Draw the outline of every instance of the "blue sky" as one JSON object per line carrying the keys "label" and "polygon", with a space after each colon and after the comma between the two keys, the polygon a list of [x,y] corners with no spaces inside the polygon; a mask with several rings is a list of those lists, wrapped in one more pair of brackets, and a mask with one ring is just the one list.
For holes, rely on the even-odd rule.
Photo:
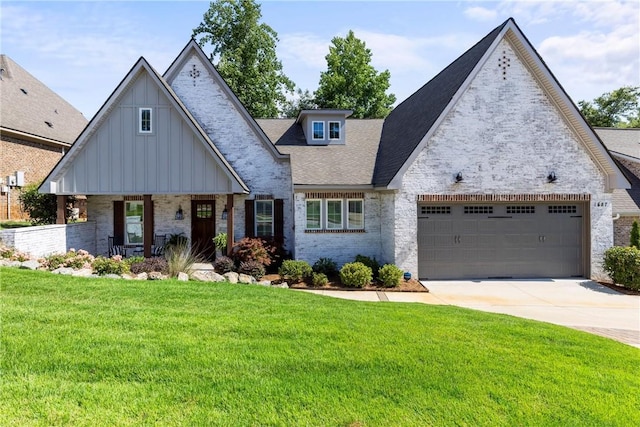
{"label": "blue sky", "polygon": [[[302,89],[316,90],[321,71],[326,69],[325,55],[334,36],[344,37],[351,28],[373,53],[372,63],[380,71],[387,69],[391,72],[391,91],[402,101],[507,18],[513,17],[574,101],[588,100],[624,85],[640,85],[640,1],[541,1],[419,1],[397,2],[367,1],[343,2],[333,1],[261,1],[263,22],[271,26],[279,35],[278,56],[283,63],[285,73]],[[144,56],[158,72],[163,73],[188,41],[209,5],[208,1],[42,2],[3,0],[0,4],[0,50],[76,107],[89,119],[93,116],[140,56]]]}

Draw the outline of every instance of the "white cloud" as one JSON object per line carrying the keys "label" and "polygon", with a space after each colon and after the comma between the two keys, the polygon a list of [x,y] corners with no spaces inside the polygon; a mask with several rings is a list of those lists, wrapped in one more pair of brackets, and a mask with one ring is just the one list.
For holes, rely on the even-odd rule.
{"label": "white cloud", "polygon": [[498,14],[497,10],[493,10],[482,7],[477,6],[473,7],[470,7],[464,10],[464,15],[468,18],[472,20],[484,22],[485,21],[492,21],[497,18]]}

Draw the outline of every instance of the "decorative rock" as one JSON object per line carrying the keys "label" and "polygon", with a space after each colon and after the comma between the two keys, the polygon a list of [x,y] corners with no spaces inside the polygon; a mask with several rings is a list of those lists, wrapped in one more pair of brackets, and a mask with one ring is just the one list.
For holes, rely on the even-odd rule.
{"label": "decorative rock", "polygon": [[223,276],[219,274],[214,271],[208,270],[197,270],[191,274],[191,279],[199,281],[208,282],[221,282],[227,280]]}
{"label": "decorative rock", "polygon": [[251,276],[244,274],[239,274],[238,278],[238,282],[241,283],[246,284],[250,284],[255,283],[255,279]]}
{"label": "decorative rock", "polygon": [[228,272],[223,275],[227,281],[234,284],[238,283],[239,279],[239,277],[238,273],[232,272]]}
{"label": "decorative rock", "polygon": [[136,277],[128,273],[124,273],[126,274],[122,274],[121,277],[122,278],[126,280],[131,280],[136,279]]}
{"label": "decorative rock", "polygon": [[258,281],[257,284],[263,286],[271,286],[271,281],[267,280],[261,280],[263,281]]}
{"label": "decorative rock", "polygon": [[289,287],[288,283],[286,282],[282,282],[282,283],[275,285],[272,287],[288,289]]}
{"label": "decorative rock", "polygon": [[52,271],[53,274],[70,275],[71,275],[75,272],[74,271],[72,268],[64,267],[60,267]]}
{"label": "decorative rock", "polygon": [[178,281],[188,281],[189,279],[189,275],[183,272],[179,272],[177,277]]}
{"label": "decorative rock", "polygon": [[92,269],[81,269],[79,270],[74,270],[72,274],[72,276],[85,277],[90,277],[94,274],[93,273]]}
{"label": "decorative rock", "polygon": [[20,267],[22,263],[20,261],[2,260],[0,264],[1,266],[12,267]]}
{"label": "decorative rock", "polygon": [[37,261],[33,260],[29,260],[21,263],[19,268],[24,269],[35,270],[39,268],[41,266],[40,265]]}
{"label": "decorative rock", "polygon": [[148,273],[148,280],[161,280],[167,277],[162,274],[163,273],[157,272],[152,272]]}
{"label": "decorative rock", "polygon": [[141,273],[140,273],[137,275],[135,277],[136,280],[147,280],[148,278],[148,274],[145,272]]}

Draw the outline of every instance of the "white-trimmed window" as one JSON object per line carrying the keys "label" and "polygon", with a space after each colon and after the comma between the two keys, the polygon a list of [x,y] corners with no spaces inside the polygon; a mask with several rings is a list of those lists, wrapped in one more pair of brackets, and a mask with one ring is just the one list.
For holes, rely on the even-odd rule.
{"label": "white-trimmed window", "polygon": [[348,199],[347,204],[348,204],[347,219],[347,229],[364,229],[364,201],[361,199]]}
{"label": "white-trimmed window", "polygon": [[328,199],[326,202],[326,229],[343,229],[343,199]]}
{"label": "white-trimmed window", "polygon": [[312,124],[312,138],[315,140],[321,140],[325,138],[324,135],[324,122],[322,121],[313,121]]}
{"label": "white-trimmed window", "polygon": [[256,237],[266,237],[274,235],[274,218],[273,214],[274,210],[273,207],[274,205],[273,200],[255,200],[255,224],[256,228],[255,233]]}
{"label": "white-trimmed window", "polygon": [[138,122],[139,126],[139,133],[152,133],[152,108],[139,108],[139,118]]}
{"label": "white-trimmed window", "polygon": [[329,139],[331,140],[335,140],[340,139],[341,135],[340,134],[340,122],[335,121],[331,121],[328,123],[329,129]]}
{"label": "white-trimmed window", "polygon": [[322,229],[322,201],[319,199],[311,199],[306,201],[306,229],[311,230],[317,230]]}
{"label": "white-trimmed window", "polygon": [[132,245],[142,245],[144,241],[143,238],[143,218],[144,206],[143,201],[125,201],[125,244]]}

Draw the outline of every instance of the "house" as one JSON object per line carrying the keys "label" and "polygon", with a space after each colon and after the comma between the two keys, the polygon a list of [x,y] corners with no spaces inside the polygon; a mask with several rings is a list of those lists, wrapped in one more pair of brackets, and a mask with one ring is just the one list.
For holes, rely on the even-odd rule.
{"label": "house", "polygon": [[631,184],[631,188],[625,189],[615,189],[613,193],[614,237],[614,245],[619,246],[628,246],[630,242],[630,231],[634,221],[640,222],[640,128],[595,128],[594,130],[608,149]]}
{"label": "house", "polygon": [[88,121],[81,113],[6,55],[2,54],[0,58],[0,149],[2,160],[0,164],[0,220],[28,219],[28,214],[23,211],[19,200],[20,188],[25,185],[38,183],[42,181],[69,148]]}
{"label": "house", "polygon": [[191,40],[162,77],[141,57],[40,188],[58,194],[60,198],[79,193],[88,195],[88,217],[95,222],[98,251],[106,254],[109,236],[150,256],[155,234],[184,233],[195,247],[206,248],[215,233],[227,231],[229,243],[247,235],[280,238],[296,258],[312,262],[327,256],[342,264],[361,254],[397,265],[421,278],[556,277],[598,275],[604,250],[613,245],[612,193],[629,186],[626,177],[512,18],[508,19],[399,105],[383,120],[350,120],[350,110],[305,110],[295,119],[253,120],[195,42]]}

